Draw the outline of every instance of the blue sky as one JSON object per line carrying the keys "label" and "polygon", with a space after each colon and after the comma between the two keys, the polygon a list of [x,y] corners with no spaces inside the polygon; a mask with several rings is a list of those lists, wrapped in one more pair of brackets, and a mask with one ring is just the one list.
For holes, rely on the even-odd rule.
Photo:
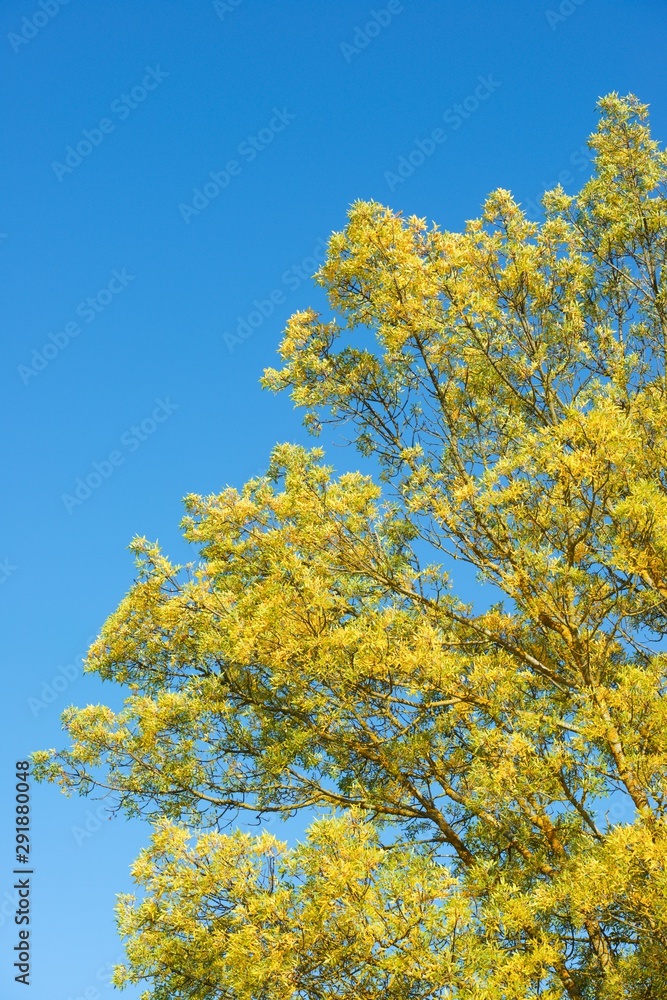
{"label": "blue sky", "polygon": [[[5,698],[2,733],[3,789],[0,871],[0,979],[3,998],[24,995],[13,979],[12,810],[14,764],[34,749],[61,744],[59,713],[67,704],[118,700],[118,694],[80,673],[86,645],[132,583],[133,563],[125,547],[136,533],[158,539],[176,559],[186,555],[178,530],[183,495],[217,491],[261,472],[276,441],[306,439],[288,398],[263,393],[257,380],[272,363],[286,318],[297,309],[324,304],[309,280],[329,232],[342,228],[351,201],[371,198],[454,229],[476,214],[486,193],[502,185],[530,206],[559,179],[573,192],[588,175],[585,140],[596,125],[595,100],[607,91],[634,92],[651,106],[654,135],[667,139],[667,103],[664,89],[667,11],[661,0],[471,0],[467,4],[432,0],[318,3],[304,0],[143,0],[104,5],[74,0],[7,0],[0,13],[0,74],[3,111],[0,230],[4,479],[0,571]],[[108,999],[108,968],[122,954],[112,915],[115,893],[129,889],[128,867],[147,837],[140,822],[108,821],[97,801],[62,798],[53,787],[36,787],[33,799],[33,999]],[[338,468],[355,466],[355,454],[331,447]]]}

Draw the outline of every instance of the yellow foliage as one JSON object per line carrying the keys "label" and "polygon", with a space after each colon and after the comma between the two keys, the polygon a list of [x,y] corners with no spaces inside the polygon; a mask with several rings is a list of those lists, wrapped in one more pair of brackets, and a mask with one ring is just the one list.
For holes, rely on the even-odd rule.
{"label": "yellow foliage", "polygon": [[[101,706],[66,710],[70,748],[35,753],[35,773],[70,790],[109,789],[123,809],[150,817],[155,835],[133,869],[141,895],[120,900],[119,924],[129,955],[117,983],[146,981],[152,999],[419,1000],[656,1000],[667,996],[667,660],[660,643],[667,633],[667,216],[665,194],[667,159],[649,133],[646,108],[633,97],[608,96],[600,102],[593,175],[578,194],[544,193],[545,221],[532,223],[507,190],[496,190],[462,233],[448,233],[373,202],[353,204],[345,231],[333,235],[317,281],[326,289],[335,318],[325,322],[311,309],[293,315],[280,348],[283,368],[265,372],[265,386],[289,390],[314,434],[324,421],[342,422],[383,471],[379,482],[358,473],[335,477],[321,453],[283,444],[275,449],[267,475],[212,497],[187,496],[184,536],[200,550],[195,568],[175,567],[146,539],[134,540],[139,577],[90,650],[87,669],[129,688],[120,713]],[[218,832],[234,816],[316,811],[305,842],[289,849],[266,833]],[[495,586],[500,603],[485,610],[459,601],[439,561],[454,556]]]}

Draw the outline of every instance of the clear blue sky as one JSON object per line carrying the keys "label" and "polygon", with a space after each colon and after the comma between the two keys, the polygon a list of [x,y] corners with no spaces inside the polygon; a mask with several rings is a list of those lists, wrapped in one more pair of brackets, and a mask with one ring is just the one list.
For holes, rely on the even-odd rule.
{"label": "clear blue sky", "polygon": [[[290,400],[261,392],[257,378],[274,360],[284,321],[293,310],[322,303],[309,281],[322,240],[343,225],[351,201],[371,198],[454,229],[476,213],[487,191],[502,185],[528,203],[559,178],[573,191],[588,173],[581,147],[596,124],[595,101],[604,92],[634,92],[651,106],[655,136],[667,139],[665,72],[667,9],[661,0],[418,0],[328,3],[303,0],[138,0],[103,5],[81,0],[6,0],[0,13],[0,66],[3,133],[0,226],[4,480],[0,564],[4,680],[0,852],[0,996],[27,995],[13,980],[12,864],[14,762],[37,748],[61,744],[59,713],[67,704],[119,698],[81,673],[79,654],[130,585],[134,568],[126,547],[135,533],[158,539],[176,559],[185,554],[177,532],[185,493],[215,491],[262,471],[277,440],[305,440]],[[115,893],[129,888],[128,867],[147,837],[141,824],[95,817],[98,802],[63,799],[52,786],[34,788],[33,1000],[109,999],[107,967],[121,956],[112,914]],[[355,465],[355,455],[336,449],[337,466]]]}

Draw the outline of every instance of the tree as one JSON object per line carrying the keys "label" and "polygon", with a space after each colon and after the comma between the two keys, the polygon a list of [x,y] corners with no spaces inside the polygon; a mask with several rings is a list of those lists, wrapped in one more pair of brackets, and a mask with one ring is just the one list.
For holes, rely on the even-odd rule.
{"label": "tree", "polygon": [[[574,197],[557,188],[544,194],[544,221],[531,223],[507,191],[495,191],[463,233],[447,233],[373,203],[355,203],[345,231],[333,235],[317,280],[328,292],[334,319],[303,311],[290,320],[281,349],[283,368],[264,373],[266,387],[289,390],[315,434],[323,421],[343,422],[380,473],[333,476],[319,449],[276,447],[267,475],[214,497],[186,497],[185,537],[200,548],[196,565],[178,568],[143,538],[134,541],[139,577],[90,650],[87,669],[130,689],[122,712],[98,705],[65,711],[70,749],[35,753],[36,773],[70,791],[108,790],[127,813],[146,815],[155,825],[153,840],[134,867],[141,896],[119,902],[119,927],[128,940],[128,964],[117,972],[117,982],[147,980],[152,998],[398,998],[636,1000],[667,996],[666,661],[662,640],[667,632],[667,290],[666,156],[650,137],[646,108],[632,96],[601,99],[592,177]],[[270,836],[220,831],[234,816],[317,811],[306,841],[291,850]],[[462,559],[493,587],[499,603],[482,609],[458,600],[449,581]]]}

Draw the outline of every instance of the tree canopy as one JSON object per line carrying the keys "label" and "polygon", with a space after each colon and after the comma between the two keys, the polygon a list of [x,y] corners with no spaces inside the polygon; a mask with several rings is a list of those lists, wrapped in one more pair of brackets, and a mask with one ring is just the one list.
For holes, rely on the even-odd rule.
{"label": "tree canopy", "polygon": [[[357,1000],[449,998],[453,1000],[655,1000],[667,996],[667,735],[665,634],[667,630],[667,257],[666,156],[650,135],[646,108],[634,96],[602,98],[590,178],[575,196],[559,188],[544,193],[544,219],[531,222],[507,190],[496,190],[463,232],[448,232],[370,201],[353,204],[345,230],[332,236],[317,281],[329,295],[331,319],[307,309],[291,317],[281,346],[282,368],[264,373],[267,388],[290,391],[314,434],[326,422],[341,423],[377,472],[334,475],[320,450],[278,445],[266,475],[212,497],[187,496],[184,536],[199,549],[196,563],[179,568],[145,538],[134,541],[139,577],[90,650],[86,669],[129,689],[121,712],[97,704],[63,713],[70,747],[34,754],[36,773],[72,792],[107,791],[127,814],[149,817],[155,833],[133,869],[140,893],[119,902],[119,928],[127,940],[127,963],[116,972],[117,982],[146,982],[151,1000]],[[317,816],[303,842],[291,848],[271,835],[228,830],[235,818],[303,810]],[[495,594],[491,608],[456,597],[456,559],[472,566]]]}

